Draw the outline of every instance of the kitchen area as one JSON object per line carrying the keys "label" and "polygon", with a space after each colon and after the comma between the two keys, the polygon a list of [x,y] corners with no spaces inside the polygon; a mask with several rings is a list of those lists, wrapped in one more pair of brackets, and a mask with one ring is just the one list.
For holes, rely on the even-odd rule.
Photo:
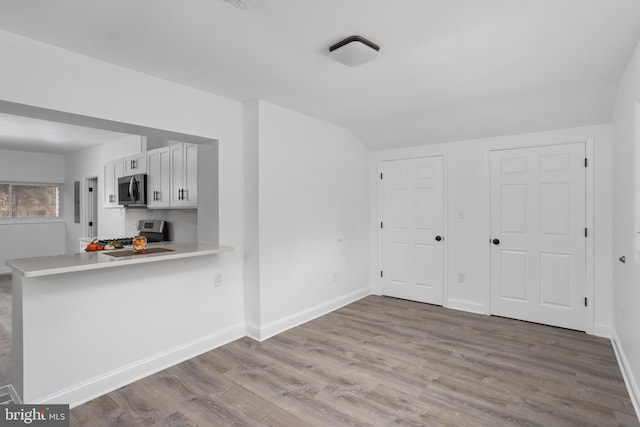
{"label": "kitchen area", "polygon": [[[64,155],[64,192],[61,198],[61,217],[43,226],[55,228],[51,254],[13,257],[3,262],[12,272],[11,362],[8,374],[14,401],[76,403],[205,350],[220,343],[244,334],[244,327],[234,327],[222,334],[211,335],[207,312],[208,296],[222,292],[223,274],[210,275],[210,269],[219,262],[216,258],[234,249],[218,244],[218,141],[210,139],[118,123],[119,130],[137,131],[115,141]],[[60,228],[64,235],[61,251]],[[114,123],[102,123],[108,128]]]}
{"label": "kitchen area", "polygon": [[[198,241],[198,144],[169,141],[161,141],[155,145],[160,147],[150,149],[147,136],[141,136],[139,141],[133,136],[134,145],[140,147],[140,152],[126,157],[107,160],[102,167],[103,173],[98,179],[97,188],[88,188],[89,192],[97,191],[97,198],[85,198],[100,206],[86,206],[86,216],[91,216],[95,212],[99,213],[97,218],[86,218],[84,222],[86,233],[80,239],[80,250],[86,250],[88,245],[93,242],[99,242],[103,251],[106,242],[115,241],[131,247],[133,237],[141,232],[153,233],[146,237],[154,241],[170,241],[193,242]],[[79,210],[83,204],[82,200],[74,200],[74,209]],[[109,235],[115,229],[124,230],[122,235]],[[119,210],[120,216],[107,215],[112,210]],[[77,212],[75,218],[81,217],[83,212]],[[103,220],[98,217],[102,209]],[[208,156],[205,150],[200,156]]]}

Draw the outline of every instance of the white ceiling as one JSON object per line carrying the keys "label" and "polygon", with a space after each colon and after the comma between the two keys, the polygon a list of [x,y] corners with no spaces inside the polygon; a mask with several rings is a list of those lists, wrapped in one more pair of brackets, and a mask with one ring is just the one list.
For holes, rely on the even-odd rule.
{"label": "white ceiling", "polygon": [[[0,27],[5,30],[209,92],[240,100],[261,99],[346,126],[371,149],[414,145],[610,122],[618,81],[631,54],[640,39],[640,0],[256,0],[253,7],[242,11],[223,0],[0,0]],[[380,59],[354,69],[335,62],[327,57],[327,47],[353,33],[363,36],[382,46]]]}
{"label": "white ceiling", "polygon": [[0,148],[12,150],[48,153],[64,154],[122,139],[129,135],[126,134],[50,121],[0,113]]}

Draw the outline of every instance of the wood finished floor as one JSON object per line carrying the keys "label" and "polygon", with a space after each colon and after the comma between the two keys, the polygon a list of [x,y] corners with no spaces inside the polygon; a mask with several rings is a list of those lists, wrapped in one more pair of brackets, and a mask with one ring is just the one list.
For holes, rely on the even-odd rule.
{"label": "wood finished floor", "polygon": [[639,426],[609,341],[577,332],[507,319],[469,314],[429,305],[384,297],[371,296],[261,343],[244,338],[160,372],[73,409],[71,413],[71,426],[434,426]]}
{"label": "wood finished floor", "polygon": [[11,328],[12,323],[11,319],[12,311],[12,296],[11,292],[12,278],[11,274],[2,274],[0,277],[0,387],[10,383],[11,351],[11,337],[12,333]]}

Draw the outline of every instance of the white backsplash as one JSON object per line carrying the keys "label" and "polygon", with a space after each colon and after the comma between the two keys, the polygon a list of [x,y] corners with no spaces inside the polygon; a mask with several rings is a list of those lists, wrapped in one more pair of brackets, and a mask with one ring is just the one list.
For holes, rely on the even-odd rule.
{"label": "white backsplash", "polygon": [[159,219],[169,222],[169,240],[176,242],[196,242],[198,239],[198,232],[197,209],[135,209],[129,208],[125,210],[125,229],[127,234],[132,236],[136,234],[138,220]]}

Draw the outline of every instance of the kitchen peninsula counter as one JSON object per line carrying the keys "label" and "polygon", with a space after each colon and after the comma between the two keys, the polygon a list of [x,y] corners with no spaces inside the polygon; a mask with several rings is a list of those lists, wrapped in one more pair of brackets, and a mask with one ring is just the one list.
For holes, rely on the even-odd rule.
{"label": "kitchen peninsula counter", "polygon": [[109,254],[127,249],[87,252],[54,256],[49,256],[8,260],[6,264],[16,273],[26,277],[37,277],[75,272],[117,267],[129,265],[208,255],[234,250],[230,247],[201,243],[177,243],[163,242],[148,245],[148,249],[155,248],[164,248],[170,250],[165,252],[138,254],[127,256],[113,256]]}
{"label": "kitchen peninsula counter", "polygon": [[246,335],[243,313],[228,310],[229,298],[243,298],[239,279],[221,267],[236,259],[239,263],[242,255],[228,247],[201,243],[163,243],[149,244],[148,250],[170,249],[166,252],[128,255],[126,249],[9,260],[7,264],[13,269],[12,288],[12,329],[13,333],[11,383],[22,402],[32,404],[68,403],[73,407],[124,385]]}

